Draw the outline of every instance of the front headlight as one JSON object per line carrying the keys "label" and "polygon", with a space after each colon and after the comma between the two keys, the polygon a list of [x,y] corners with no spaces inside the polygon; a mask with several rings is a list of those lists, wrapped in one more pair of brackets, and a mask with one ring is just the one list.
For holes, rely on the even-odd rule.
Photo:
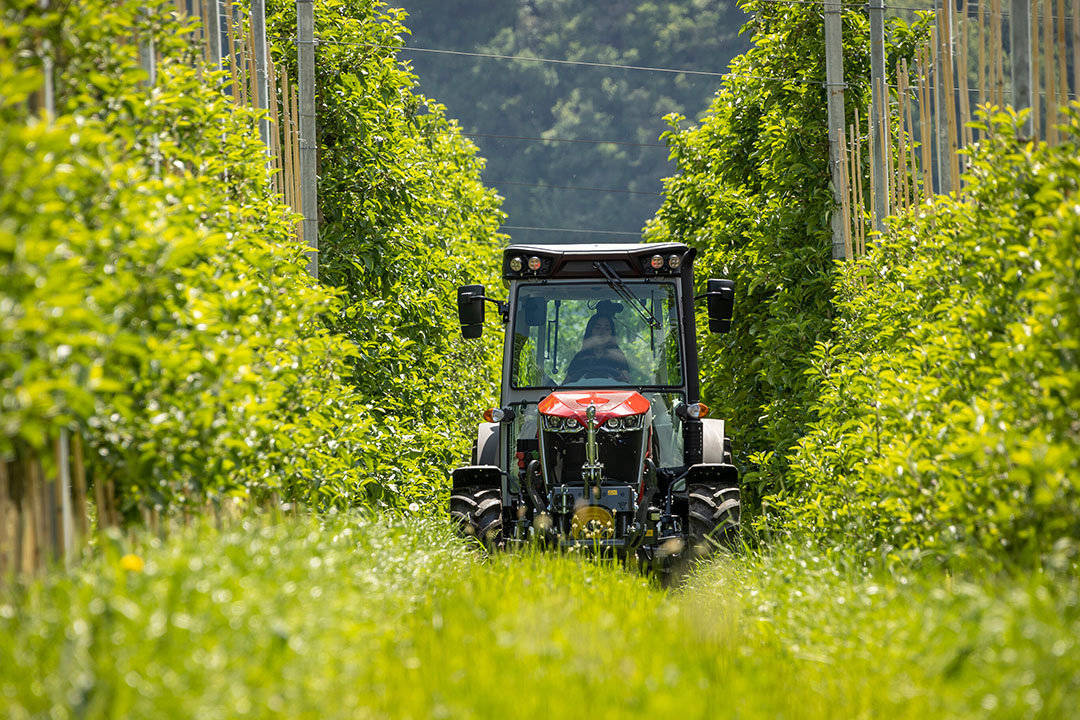
{"label": "front headlight", "polygon": [[609,432],[635,431],[643,429],[645,417],[645,413],[637,415],[618,418],[610,418],[601,425],[602,429]]}
{"label": "front headlight", "polygon": [[558,416],[542,415],[543,428],[547,432],[575,433],[582,430],[583,426],[577,419],[572,417],[564,418]]}

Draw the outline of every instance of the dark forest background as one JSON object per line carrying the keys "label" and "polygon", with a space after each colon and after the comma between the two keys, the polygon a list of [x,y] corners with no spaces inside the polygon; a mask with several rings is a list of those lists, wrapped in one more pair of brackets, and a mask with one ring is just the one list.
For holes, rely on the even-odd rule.
{"label": "dark forest background", "polygon": [[[662,179],[675,171],[659,138],[667,127],[662,118],[671,112],[698,119],[720,86],[720,77],[514,61],[411,51],[402,53],[419,77],[420,92],[446,105],[449,116],[457,119],[488,161],[483,180],[505,197],[506,226],[595,230],[599,233],[573,233],[506,229],[516,242],[560,242],[633,241],[661,204]],[[397,0],[410,13],[405,23],[413,33],[405,42],[411,47],[725,73],[732,57],[749,49],[748,35],[738,33],[747,18],[732,0],[680,2],[565,0]]]}

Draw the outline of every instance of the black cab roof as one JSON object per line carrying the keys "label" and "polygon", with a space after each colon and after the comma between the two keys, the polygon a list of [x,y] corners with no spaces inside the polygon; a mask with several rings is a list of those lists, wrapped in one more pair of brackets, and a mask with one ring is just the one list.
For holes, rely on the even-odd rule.
{"label": "black cab roof", "polygon": [[684,263],[689,265],[694,253],[686,244],[670,243],[636,243],[535,245],[529,244],[511,245],[504,250],[502,272],[504,280],[544,278],[574,278],[603,277],[602,272],[594,263],[603,262],[620,277],[678,276]]}

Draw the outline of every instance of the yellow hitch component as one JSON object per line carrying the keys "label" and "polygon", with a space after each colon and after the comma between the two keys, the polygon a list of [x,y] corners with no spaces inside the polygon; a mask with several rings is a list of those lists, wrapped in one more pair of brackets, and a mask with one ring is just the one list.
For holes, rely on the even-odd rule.
{"label": "yellow hitch component", "polygon": [[586,505],[576,509],[572,517],[571,528],[571,535],[575,540],[588,539],[609,539],[614,537],[615,533],[614,519],[610,511],[603,506],[591,505]]}

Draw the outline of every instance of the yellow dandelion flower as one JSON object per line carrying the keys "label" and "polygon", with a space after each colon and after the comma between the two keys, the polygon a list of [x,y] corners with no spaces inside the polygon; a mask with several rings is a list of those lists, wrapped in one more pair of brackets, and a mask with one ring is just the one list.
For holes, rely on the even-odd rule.
{"label": "yellow dandelion flower", "polygon": [[145,565],[144,561],[140,556],[133,554],[127,554],[120,559],[120,567],[125,570],[138,573],[143,571]]}

